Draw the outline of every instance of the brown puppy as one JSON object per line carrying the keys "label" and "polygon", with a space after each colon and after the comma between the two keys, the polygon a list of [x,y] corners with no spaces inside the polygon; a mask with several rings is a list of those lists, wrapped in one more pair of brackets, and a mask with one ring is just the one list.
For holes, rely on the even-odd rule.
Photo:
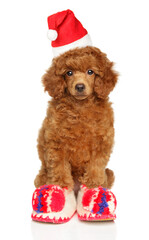
{"label": "brown puppy", "polygon": [[89,188],[97,187],[100,185],[110,189],[114,181],[114,175],[112,170],[105,168],[108,162],[112,151],[114,134],[113,121],[113,111],[110,103],[108,99],[108,95],[113,89],[117,81],[117,73],[112,70],[113,63],[108,60],[105,54],[95,47],[85,47],[71,50],[53,59],[52,65],[47,71],[42,80],[46,91],[53,97],[49,104],[47,111],[47,115],[40,130],[38,140],[38,147],[39,157],[42,163],[40,171],[35,180],[35,186],[38,187],[45,184],[56,184],[62,187],[66,187],[74,188],[74,180],[78,180],[81,184],[85,184]]}

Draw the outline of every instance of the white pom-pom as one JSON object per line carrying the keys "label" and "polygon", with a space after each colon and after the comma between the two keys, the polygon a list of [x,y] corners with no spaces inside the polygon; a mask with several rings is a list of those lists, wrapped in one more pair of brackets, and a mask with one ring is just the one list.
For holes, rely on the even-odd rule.
{"label": "white pom-pom", "polygon": [[47,35],[49,40],[53,41],[57,39],[58,34],[56,30],[54,30],[50,29],[50,31],[49,29]]}

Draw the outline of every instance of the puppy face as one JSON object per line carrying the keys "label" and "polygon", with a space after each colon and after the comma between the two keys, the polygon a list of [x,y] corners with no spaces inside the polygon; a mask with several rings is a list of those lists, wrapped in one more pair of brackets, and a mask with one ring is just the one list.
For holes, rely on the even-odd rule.
{"label": "puppy face", "polygon": [[53,59],[51,67],[47,71],[45,75],[43,76],[42,80],[45,90],[48,91],[49,95],[55,99],[59,99],[63,97],[67,97],[68,93],[78,100],[82,100],[85,99],[91,95],[95,95],[95,97],[104,99],[108,97],[109,94],[113,89],[117,81],[118,74],[112,69],[113,63],[109,61],[105,54],[98,49],[94,47],[87,47],[83,48],[77,48],[66,52],[58,57]]}
{"label": "puppy face", "polygon": [[70,94],[74,97],[79,100],[82,100],[86,98],[92,94],[93,92],[94,83],[95,79],[95,74],[93,70],[89,69],[88,70],[84,72],[72,70],[67,71],[67,72],[65,75],[65,79],[67,86],[67,88]]}

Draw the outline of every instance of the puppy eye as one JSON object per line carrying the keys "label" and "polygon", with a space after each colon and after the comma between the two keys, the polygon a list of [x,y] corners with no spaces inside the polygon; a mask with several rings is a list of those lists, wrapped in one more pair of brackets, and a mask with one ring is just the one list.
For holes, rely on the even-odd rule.
{"label": "puppy eye", "polygon": [[89,70],[88,69],[87,74],[90,75],[94,74],[93,70]]}
{"label": "puppy eye", "polygon": [[68,75],[66,76],[72,76],[73,74],[73,72],[72,71],[68,71],[66,74]]}

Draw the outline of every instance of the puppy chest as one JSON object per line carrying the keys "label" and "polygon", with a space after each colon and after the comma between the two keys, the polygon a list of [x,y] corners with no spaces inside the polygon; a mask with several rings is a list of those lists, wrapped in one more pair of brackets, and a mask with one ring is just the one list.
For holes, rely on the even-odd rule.
{"label": "puppy chest", "polygon": [[95,123],[90,124],[79,121],[77,124],[74,124],[62,123],[59,129],[59,133],[60,141],[61,142],[66,155],[69,160],[73,166],[77,167],[78,164],[89,161],[91,155],[95,145],[97,144],[97,135],[99,134],[99,130]]}

